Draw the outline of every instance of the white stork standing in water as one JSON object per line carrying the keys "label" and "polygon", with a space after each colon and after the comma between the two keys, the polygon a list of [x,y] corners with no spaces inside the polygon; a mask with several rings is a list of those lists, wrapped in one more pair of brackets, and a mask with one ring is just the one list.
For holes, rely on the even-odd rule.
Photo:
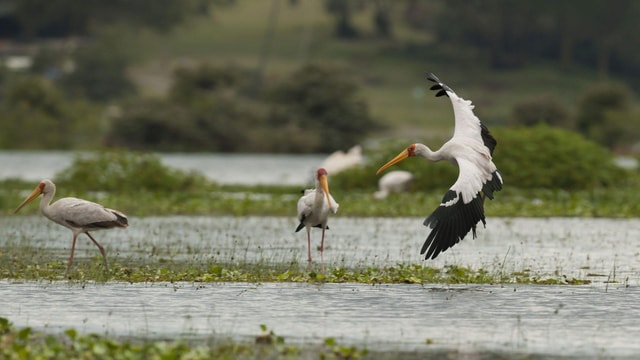
{"label": "white stork standing in water", "polygon": [[327,225],[329,213],[337,213],[339,205],[330,194],[328,185],[327,172],[323,167],[317,170],[315,189],[308,189],[304,191],[304,195],[298,200],[297,207],[297,217],[300,222],[295,231],[297,232],[306,227],[308,242],[308,261],[310,265],[312,261],[311,252],[311,244],[310,233],[311,227],[317,227],[322,229],[322,234],[320,250],[322,256],[324,248],[324,242],[325,230],[329,228]]}
{"label": "white stork standing in water", "polygon": [[476,238],[476,226],[479,221],[486,225],[483,205],[485,197],[493,200],[493,193],[502,189],[503,180],[491,158],[497,142],[473,112],[473,106],[470,101],[458,97],[454,91],[442,82],[433,74],[429,73],[426,78],[435,83],[430,90],[438,90],[436,97],[447,95],[452,102],[455,119],[455,128],[453,137],[438,150],[433,151],[423,144],[417,143],[411,145],[379,169],[378,174],[393,165],[411,156],[420,156],[431,161],[447,160],[458,166],[460,175],[444,196],[438,208],[425,219],[424,225],[432,229],[421,249],[421,253],[426,259],[434,259],[442,252],[448,249],[463,239],[470,230]]}
{"label": "white stork standing in water", "polygon": [[15,209],[14,213],[16,213],[24,206],[42,194],[43,194],[40,204],[40,209],[43,215],[52,221],[68,228],[73,231],[73,240],[69,259],[66,272],[68,272],[73,262],[76,240],[79,234],[84,233],[89,237],[98,248],[103,258],[105,269],[108,270],[108,267],[105,250],[92,236],[88,231],[115,228],[126,228],[128,225],[127,217],[121,212],[111,209],[106,208],[102,205],[81,199],[70,197],[62,198],[50,205],[56,191],[55,185],[51,180],[46,179],[41,181],[29,196]]}

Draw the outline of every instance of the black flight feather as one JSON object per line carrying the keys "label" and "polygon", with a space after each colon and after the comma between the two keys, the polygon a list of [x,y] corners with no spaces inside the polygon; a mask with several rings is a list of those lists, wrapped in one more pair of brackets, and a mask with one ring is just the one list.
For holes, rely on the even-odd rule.
{"label": "black flight feather", "polygon": [[[462,194],[450,189],[443,197],[442,204],[428,217],[424,220],[424,225],[432,229],[421,249],[421,255],[425,255],[425,259],[435,259],[438,255],[456,244],[463,239],[471,230],[473,238],[476,238],[476,226],[478,222],[482,221],[483,225],[486,225],[485,217],[483,207],[483,198],[477,195],[469,204],[464,204]],[[453,200],[456,201],[450,205],[441,205]]]}
{"label": "black flight feather", "polygon": [[436,93],[436,97],[444,96],[448,96],[447,91],[453,91],[446,84],[442,83],[438,77],[434,74],[432,73],[428,73],[427,75],[427,79],[431,81],[437,83],[431,87],[430,90],[440,90]]}

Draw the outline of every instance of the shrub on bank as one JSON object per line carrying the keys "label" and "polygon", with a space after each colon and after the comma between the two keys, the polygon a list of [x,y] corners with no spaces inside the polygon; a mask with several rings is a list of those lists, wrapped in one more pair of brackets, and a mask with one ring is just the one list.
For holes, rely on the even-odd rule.
{"label": "shrub on bank", "polygon": [[77,191],[101,191],[127,193],[132,193],[142,190],[157,192],[187,191],[211,185],[202,174],[193,172],[189,173],[167,167],[163,164],[158,156],[151,154],[112,151],[110,152],[102,152],[91,155],[78,155],[70,167],[65,169],[55,176],[55,180]]}

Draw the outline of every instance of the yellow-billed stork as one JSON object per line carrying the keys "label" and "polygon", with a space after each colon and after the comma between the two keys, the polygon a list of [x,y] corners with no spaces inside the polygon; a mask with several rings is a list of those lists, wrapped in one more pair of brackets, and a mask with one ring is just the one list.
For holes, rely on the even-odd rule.
{"label": "yellow-billed stork", "polygon": [[470,230],[476,238],[476,225],[480,220],[485,226],[484,203],[485,196],[492,200],[494,192],[502,189],[503,179],[492,160],[492,155],[497,143],[487,128],[472,111],[474,107],[470,101],[460,98],[452,89],[442,82],[434,74],[429,73],[426,78],[435,83],[430,90],[437,90],[436,97],[446,95],[452,103],[455,120],[455,130],[452,138],[435,152],[422,143],[414,143],[380,168],[376,174],[409,157],[420,156],[431,161],[447,160],[459,167],[459,174],[457,179],[444,196],[440,205],[423,223],[431,230],[420,252],[427,259],[434,259],[441,253],[462,240]]}
{"label": "yellow-billed stork", "polygon": [[322,235],[320,248],[321,256],[323,255],[324,245],[325,230],[330,228],[327,226],[328,218],[330,213],[337,213],[339,205],[331,195],[329,191],[327,171],[323,168],[318,168],[316,176],[315,188],[304,190],[304,195],[297,201],[297,217],[300,222],[295,231],[299,232],[302,228],[306,228],[308,241],[308,262],[312,263],[310,231],[312,227],[317,227],[322,229]]}
{"label": "yellow-billed stork", "polygon": [[70,256],[68,262],[66,271],[68,272],[73,262],[76,240],[79,234],[84,233],[89,237],[98,248],[103,258],[105,269],[108,270],[108,267],[105,250],[92,236],[88,231],[116,228],[126,228],[128,225],[128,219],[123,213],[86,200],[70,197],[60,199],[50,204],[56,192],[56,185],[50,180],[46,179],[41,181],[29,196],[15,209],[14,213],[16,213],[24,206],[42,194],[43,196],[40,203],[40,209],[43,215],[54,222],[70,229],[73,233],[73,239]]}

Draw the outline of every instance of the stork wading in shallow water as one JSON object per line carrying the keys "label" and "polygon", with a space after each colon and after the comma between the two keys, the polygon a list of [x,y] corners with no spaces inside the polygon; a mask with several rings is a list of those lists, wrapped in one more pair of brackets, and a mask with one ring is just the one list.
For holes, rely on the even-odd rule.
{"label": "stork wading in shallow water", "polygon": [[324,249],[324,244],[325,230],[328,229],[327,222],[330,213],[337,213],[339,205],[330,194],[328,185],[327,172],[323,167],[317,170],[315,189],[310,189],[304,190],[304,195],[298,200],[297,207],[297,217],[300,222],[295,231],[297,232],[306,227],[308,243],[308,261],[311,265],[312,260],[311,253],[311,242],[310,233],[312,227],[316,227],[321,228],[322,232],[320,251],[322,257]]}
{"label": "stork wading in shallow water", "polygon": [[68,262],[66,272],[68,272],[73,263],[74,253],[76,241],[79,234],[84,233],[89,237],[98,248],[103,258],[105,269],[108,270],[108,267],[105,250],[92,236],[88,231],[116,228],[125,228],[129,225],[127,218],[123,213],[86,200],[70,197],[62,198],[50,205],[56,191],[56,185],[51,181],[46,179],[41,181],[29,196],[15,209],[14,213],[16,213],[24,206],[42,194],[43,196],[40,203],[40,209],[43,215],[52,221],[68,228],[73,231],[73,239],[70,256]]}
{"label": "stork wading in shallow water", "polygon": [[492,155],[497,143],[485,125],[474,115],[472,102],[458,97],[454,91],[441,82],[434,74],[429,73],[426,78],[435,83],[430,90],[438,90],[436,97],[446,95],[452,103],[455,119],[455,128],[453,137],[438,150],[433,151],[423,144],[417,143],[411,145],[379,169],[376,174],[409,157],[420,156],[431,161],[447,160],[459,167],[459,174],[457,179],[444,196],[440,205],[423,223],[431,230],[420,252],[427,259],[434,259],[442,252],[448,249],[463,239],[470,230],[476,238],[476,224],[481,221],[485,226],[484,203],[485,198],[493,199],[494,192],[502,189],[503,181],[501,175],[492,160]]}

